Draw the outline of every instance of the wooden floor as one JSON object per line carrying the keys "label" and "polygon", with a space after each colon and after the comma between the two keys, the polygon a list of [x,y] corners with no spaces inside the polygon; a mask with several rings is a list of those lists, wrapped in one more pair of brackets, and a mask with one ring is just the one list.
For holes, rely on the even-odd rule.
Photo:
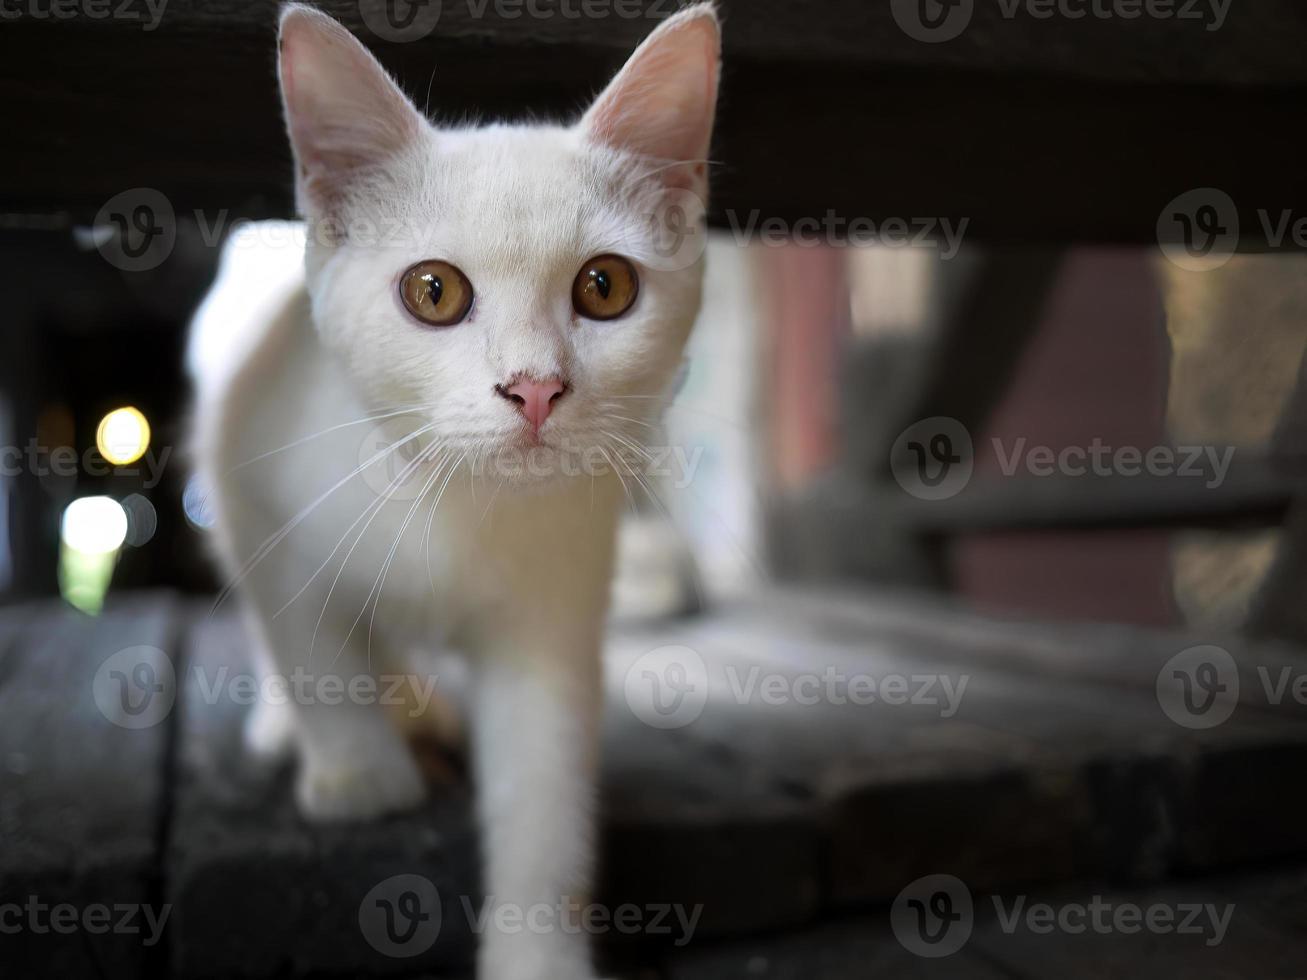
{"label": "wooden floor", "polygon": [[[1057,627],[992,620],[922,600],[773,591],[690,620],[615,626],[610,640],[601,908],[630,915],[629,928],[600,930],[613,975],[654,979],[911,977],[1300,977],[1307,955],[1307,706],[1270,697],[1262,679],[1307,674],[1297,652],[1234,641],[1105,627]],[[291,805],[289,771],[256,765],[241,745],[247,648],[234,615],[164,594],[122,599],[96,620],[49,605],[0,610],[0,976],[69,978],[467,976],[480,891],[467,785],[432,752],[433,798],[422,813],[345,830],[306,827]],[[1221,725],[1194,728],[1158,686],[1175,654],[1200,643],[1222,646],[1238,676],[1238,699]],[[417,874],[440,895],[439,933],[400,950],[379,937],[367,910]],[[80,913],[101,906],[168,911],[155,943],[140,912],[138,932],[96,929]],[[56,931],[32,907],[68,904],[79,924]],[[654,674],[685,696],[653,703],[643,681]],[[120,700],[127,683],[155,692],[149,702]]]}

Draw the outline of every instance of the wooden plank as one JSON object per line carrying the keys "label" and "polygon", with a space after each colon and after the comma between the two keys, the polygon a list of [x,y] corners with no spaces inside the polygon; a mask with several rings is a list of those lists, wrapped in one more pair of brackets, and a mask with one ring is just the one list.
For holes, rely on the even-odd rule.
{"label": "wooden plank", "polygon": [[[1301,881],[1301,871],[1226,879],[1202,879],[1151,889],[1125,891],[1079,887],[1040,894],[983,896],[977,902],[976,929],[965,948],[984,953],[993,964],[1028,977],[1108,978],[1113,977],[1183,977],[1194,980],[1238,980],[1245,977],[1298,977],[1307,946],[1300,920],[1292,926],[1267,914],[1266,889]],[[1086,918],[1083,931],[1073,933],[1037,920],[1033,930],[1024,914],[1034,905],[1050,905],[1055,916],[1067,909],[1089,908],[1096,900],[1108,908],[1097,921],[1108,925],[1095,929],[1094,919]],[[1009,923],[1017,900],[1026,899],[1013,925],[1006,925],[994,902],[1000,902]],[[1123,929],[1114,925],[1117,913],[1137,916]],[[1149,910],[1164,927],[1147,928]],[[1069,921],[1080,924],[1078,911]]]}
{"label": "wooden plank", "polygon": [[[726,78],[715,157],[721,160],[712,220],[720,227],[748,226],[753,217],[927,218],[969,221],[968,240],[1002,242],[1153,241],[1159,215],[1178,195],[1197,187],[1218,187],[1233,197],[1246,249],[1270,247],[1259,211],[1305,210],[1294,139],[1307,78],[1298,56],[1307,33],[1303,9],[1289,0],[1233,6],[1219,32],[1179,20],[1002,18],[997,3],[979,2],[972,29],[946,45],[919,44],[896,26],[888,4],[828,0],[820,14],[788,0],[727,3]],[[0,208],[20,214],[60,210],[66,222],[89,219],[114,194],[135,187],[158,187],[181,216],[202,208],[204,221],[290,213],[290,171],[272,74],[274,4],[219,5],[173,0],[155,31],[124,19],[12,19],[0,30],[0,81],[9,93],[9,151],[0,161]],[[493,4],[444,2],[437,31],[415,43],[381,43],[366,26],[384,0],[322,4],[366,38],[420,101],[434,77],[431,107],[442,118],[572,114],[599,87],[670,2],[641,0],[646,17],[510,16]]]}
{"label": "wooden plank", "polygon": [[915,955],[895,940],[885,916],[862,916],[783,935],[761,934],[727,943],[711,944],[698,943],[670,957],[665,968],[665,980],[734,980],[746,977],[760,977],[766,980],[850,980],[873,977],[891,977],[897,980],[1011,980],[1013,975],[987,962],[983,956],[965,951],[945,959],[928,960]]}
{"label": "wooden plank", "polygon": [[[920,957],[898,940],[893,924],[912,926],[911,917],[897,921],[890,907],[789,934],[753,937],[733,942],[695,945],[671,957],[664,968],[667,980],[720,980],[748,976],[785,980],[887,976],[907,978],[994,977],[1025,980],[1054,976],[1068,980],[1100,980],[1117,977],[1183,977],[1198,980],[1238,980],[1245,977],[1296,977],[1307,946],[1301,925],[1307,888],[1301,869],[1203,879],[1161,888],[1111,888],[1087,884],[1072,888],[1005,891],[996,895],[974,891],[972,909],[941,935],[941,942],[957,949],[950,956]],[[1157,909],[1154,921],[1179,924],[1193,904],[1215,907],[1218,919],[1233,905],[1219,942],[1207,945],[1218,933],[1210,927],[1204,933],[1148,931],[1141,916],[1137,931],[1128,917],[1132,909]],[[1037,932],[1027,929],[1024,914],[1033,906],[1069,911],[1073,929],[1079,927],[1078,907],[1090,912],[1096,899],[1107,908],[1098,921],[1107,925],[1099,932],[1087,915],[1083,931],[1070,931],[1036,921]],[[996,898],[1009,920],[1018,901],[1016,925],[1007,931],[994,906]],[[1210,921],[1206,908],[1188,928],[1206,927]],[[1114,917],[1119,908],[1128,932],[1114,928]]]}
{"label": "wooden plank", "polygon": [[[238,684],[251,670],[245,638],[234,615],[207,617],[207,607],[194,618],[186,643],[187,667],[181,686],[182,711],[174,818],[166,859],[170,901],[174,904],[172,967],[176,975],[201,978],[270,977],[283,975],[289,955],[295,972],[379,976],[470,969],[472,936],[457,897],[477,895],[477,852],[466,788],[446,787],[418,814],[359,825],[318,826],[306,824],[294,809],[289,771],[251,760],[241,740],[246,706]],[[419,875],[435,885],[443,910],[438,940],[419,955],[396,957],[371,944],[360,925],[361,908],[374,888],[401,875]]]}
{"label": "wooden plank", "polygon": [[[856,903],[892,897],[900,881],[942,866],[964,870],[978,884],[1114,873],[1153,877],[1181,867],[1211,867],[1248,857],[1303,852],[1307,836],[1292,820],[1264,816],[1297,811],[1277,805],[1287,791],[1266,773],[1296,760],[1307,748],[1307,708],[1289,703],[1272,716],[1259,690],[1210,731],[1177,723],[1155,693],[1160,669],[1179,649],[1144,631],[1103,629],[1068,642],[1056,628],[987,624],[982,618],[903,605],[896,620],[915,623],[914,629],[888,629],[850,603],[816,601],[805,611],[798,597],[778,592],[645,637],[619,636],[612,668],[618,677],[640,662],[637,651],[682,646],[702,660],[707,699],[677,734],[731,759],[731,766],[784,799],[815,799],[824,807],[826,903]],[[1304,660],[1266,648],[1242,652],[1242,662],[1257,686],[1255,665],[1303,670]],[[900,705],[875,697],[878,683],[901,684]],[[854,680],[873,684],[871,701],[853,699]],[[1081,649],[1068,666],[1054,667],[1067,649]],[[950,706],[945,682],[961,695]],[[965,827],[956,825],[959,810],[971,815]]]}
{"label": "wooden plank", "polygon": [[[167,910],[157,876],[160,838],[166,817],[165,772],[168,756],[171,695],[169,656],[174,644],[175,611],[167,596],[149,595],[112,602],[100,619],[92,619],[54,603],[33,607],[0,661],[0,906],[18,905],[18,930],[0,932],[0,962],[26,977],[145,976],[166,959]],[[138,713],[122,711],[121,685],[111,672],[118,669],[131,679],[139,668],[151,671],[161,687],[148,703],[129,693]],[[105,928],[106,920],[116,925],[129,910],[133,932]],[[157,931],[144,914],[147,907],[160,927]]]}

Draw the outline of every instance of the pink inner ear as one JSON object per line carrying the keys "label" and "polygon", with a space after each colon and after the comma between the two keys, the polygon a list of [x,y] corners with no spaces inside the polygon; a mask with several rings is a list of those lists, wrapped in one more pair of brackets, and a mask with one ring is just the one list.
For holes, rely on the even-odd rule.
{"label": "pink inner ear", "polygon": [[[587,114],[582,124],[592,139],[618,149],[663,160],[698,161],[706,155],[711,134],[716,99],[719,53],[719,35],[715,17],[708,8],[692,9],[662,24],[640,47]],[[669,168],[666,179],[670,184],[694,180],[693,167]]]}
{"label": "pink inner ear", "polygon": [[361,42],[327,16],[297,9],[283,18],[280,51],[280,75],[289,133],[300,168],[302,204],[313,210],[327,210],[345,191],[350,182],[360,171],[381,166],[419,135],[423,123],[420,115]]}

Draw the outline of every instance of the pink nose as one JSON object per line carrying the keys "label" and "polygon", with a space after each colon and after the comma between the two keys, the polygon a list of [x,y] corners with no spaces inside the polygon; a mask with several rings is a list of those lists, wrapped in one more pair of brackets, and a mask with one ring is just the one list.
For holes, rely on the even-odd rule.
{"label": "pink nose", "polygon": [[537,434],[551,412],[553,405],[567,390],[566,384],[560,378],[555,377],[540,381],[524,379],[507,386],[496,386],[497,393],[515,404]]}

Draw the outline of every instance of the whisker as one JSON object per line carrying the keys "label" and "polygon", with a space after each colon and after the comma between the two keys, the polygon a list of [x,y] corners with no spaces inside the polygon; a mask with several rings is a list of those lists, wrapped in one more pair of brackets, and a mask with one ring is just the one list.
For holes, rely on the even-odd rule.
{"label": "whisker", "polygon": [[379,503],[352,543],[334,577],[317,620],[311,640],[308,657],[311,661],[323,620],[335,589],[341,578],[350,558],[375,518],[392,498],[398,488],[418,466],[434,457],[439,450],[439,444],[418,455],[391,485],[387,487],[379,499]]}
{"label": "whisker", "polygon": [[428,581],[433,597],[436,596],[433,572],[431,566],[430,552],[431,532],[436,511],[453,474],[466,457],[466,451],[453,466],[438,492],[430,510],[424,532],[424,547],[425,561],[428,574]]}
{"label": "whisker", "polygon": [[613,458],[609,455],[608,448],[601,444],[597,445],[597,447],[613,469],[613,471],[620,481],[630,506],[632,513],[637,513],[636,504],[628,486]]}
{"label": "whisker", "polygon": [[274,620],[286,611],[310,586],[328,565],[355,527],[368,516],[369,512],[384,505],[388,497],[386,496],[393,488],[397,490],[399,485],[406,480],[408,475],[421,460],[417,459],[394,478],[384,490],[382,495],[368,504],[342,535],[325,560],[318,567],[303,586],[273,615]]}
{"label": "whisker", "polygon": [[[367,666],[371,670],[371,649],[373,630],[377,611],[379,607],[387,576],[405,532],[414,515],[418,510],[424,498],[439,476],[440,471],[438,467],[423,486],[403,520],[384,562],[377,583],[373,583],[376,590],[376,596],[369,621],[367,647]],[[371,596],[371,590],[359,614],[359,618],[366,609],[368,600]],[[353,631],[352,626],[350,632],[345,636],[346,644]],[[452,477],[456,464],[449,470]]]}
{"label": "whisker", "polygon": [[299,446],[336,431],[361,424],[381,421],[411,413],[432,406],[426,405],[417,405],[392,411],[388,411],[382,414],[366,416],[350,421],[337,424],[298,439],[277,448],[261,453],[226,470],[222,476],[224,478],[254,463]]}
{"label": "whisker", "polygon": [[415,431],[379,452],[341,479],[316,499],[265,541],[245,563],[234,578],[219,594],[210,613],[211,617],[221,604],[264,558],[320,505],[337,490],[372,464],[410,441],[435,427],[434,422]]}

